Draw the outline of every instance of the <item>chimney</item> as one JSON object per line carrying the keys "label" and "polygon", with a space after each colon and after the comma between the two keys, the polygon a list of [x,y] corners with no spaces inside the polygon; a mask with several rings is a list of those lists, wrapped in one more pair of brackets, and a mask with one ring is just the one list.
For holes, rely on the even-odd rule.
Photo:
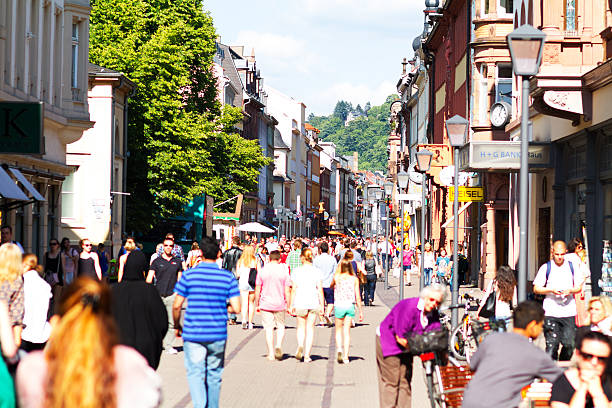
{"label": "chimney", "polygon": [[358,152],[353,152],[353,170],[356,174],[358,171]]}
{"label": "chimney", "polygon": [[408,63],[406,58],[403,58],[402,65],[402,75],[405,75],[406,73],[406,67]]}

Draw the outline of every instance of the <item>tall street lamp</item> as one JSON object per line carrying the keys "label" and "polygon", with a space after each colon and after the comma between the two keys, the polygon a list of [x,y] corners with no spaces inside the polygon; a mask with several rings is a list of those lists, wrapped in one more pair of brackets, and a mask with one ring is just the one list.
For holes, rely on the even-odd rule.
{"label": "tall street lamp", "polygon": [[424,149],[416,153],[416,158],[419,172],[423,173],[422,184],[421,218],[421,246],[420,269],[420,281],[419,286],[421,290],[424,286],[424,256],[425,234],[425,215],[426,203],[425,205],[427,182],[427,173],[430,169],[433,153],[427,149]]}
{"label": "tall street lamp", "polygon": [[[452,297],[451,301],[454,305],[458,303],[459,288],[458,273],[459,275],[458,262],[458,231],[459,227],[458,216],[458,199],[459,195],[458,176],[459,149],[465,145],[466,141],[468,126],[468,121],[459,115],[456,115],[446,121],[446,128],[448,137],[451,145],[454,151],[454,217],[453,240],[453,268],[451,288]],[[458,320],[458,309],[453,307],[451,315],[451,323],[452,327],[456,327]]]}
{"label": "tall street lamp", "polygon": [[[385,248],[387,255],[387,259],[385,273],[385,289],[389,288],[388,276],[389,268],[388,250],[389,242],[389,237],[390,233],[389,229],[390,225],[389,220],[389,209],[386,205],[385,212],[386,216],[385,231],[385,236],[386,244]],[[388,181],[383,184],[384,192],[387,200],[391,200],[394,184]],[[384,203],[387,204],[387,201]]]}
{"label": "tall street lamp", "polygon": [[521,112],[521,134],[520,177],[519,226],[520,236],[519,240],[518,297],[518,302],[526,300],[528,257],[528,196],[529,192],[528,161],[528,152],[529,138],[528,133],[529,111],[529,76],[537,75],[541,63],[543,48],[546,36],[544,32],[537,29],[526,23],[506,36],[512,61],[514,74],[522,77]]}
{"label": "tall street lamp", "polygon": [[[400,200],[400,212],[401,216],[400,220],[401,226],[401,242],[400,263],[401,267],[400,278],[400,282],[399,301],[403,300],[404,296],[404,274],[403,270],[404,264],[403,265],[404,251],[405,242],[404,239],[405,234],[404,227],[404,200]],[[409,173],[402,171],[397,174],[397,179],[400,192],[405,192],[407,188],[409,180]]]}

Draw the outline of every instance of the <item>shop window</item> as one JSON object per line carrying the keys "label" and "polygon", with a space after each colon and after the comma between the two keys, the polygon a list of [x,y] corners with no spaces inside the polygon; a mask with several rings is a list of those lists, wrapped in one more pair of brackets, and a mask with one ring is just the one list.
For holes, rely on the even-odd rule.
{"label": "shop window", "polygon": [[57,190],[58,192],[57,186],[53,185],[49,187],[47,197],[48,204],[47,221],[47,242],[54,238],[59,239],[58,235],[57,222],[57,209],[58,201]]}
{"label": "shop window", "polygon": [[602,188],[604,200],[603,219],[604,223],[603,234],[603,239],[608,240],[612,240],[612,183],[603,184]]}
{"label": "shop window", "polygon": [[31,249],[34,254],[38,256],[39,260],[41,257],[40,251],[41,243],[41,205],[39,201],[32,204],[32,221],[31,244]]}
{"label": "shop window", "polygon": [[604,135],[602,139],[602,143],[600,153],[600,165],[601,171],[607,171],[612,170],[612,135]]}
{"label": "shop window", "polygon": [[495,102],[503,101],[511,105],[512,105],[512,64],[498,64],[497,67],[496,83]]}
{"label": "shop window", "polygon": [[23,245],[24,241],[24,214],[23,207],[20,207],[15,214],[15,226],[13,234],[13,240],[17,241]]}

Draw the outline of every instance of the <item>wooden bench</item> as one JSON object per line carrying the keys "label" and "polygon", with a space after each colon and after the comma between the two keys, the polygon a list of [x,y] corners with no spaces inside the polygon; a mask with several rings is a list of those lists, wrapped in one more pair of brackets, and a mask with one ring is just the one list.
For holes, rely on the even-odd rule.
{"label": "wooden bench", "polygon": [[465,388],[472,377],[472,371],[466,366],[461,366],[447,365],[445,366],[440,366],[441,386],[442,390],[441,391],[442,397],[446,404],[447,408],[457,408],[461,407]]}

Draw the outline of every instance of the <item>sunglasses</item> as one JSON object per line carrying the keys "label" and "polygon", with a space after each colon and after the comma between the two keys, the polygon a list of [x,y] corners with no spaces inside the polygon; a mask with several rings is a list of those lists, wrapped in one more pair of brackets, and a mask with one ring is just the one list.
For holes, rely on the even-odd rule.
{"label": "sunglasses", "polygon": [[51,242],[50,245],[53,246],[59,245],[59,243],[57,242]]}
{"label": "sunglasses", "polygon": [[593,358],[595,358],[600,362],[604,364],[609,360],[609,356],[604,356],[606,357],[599,356],[584,352],[581,350],[579,350],[579,354],[586,360],[588,361],[592,361]]}
{"label": "sunglasses", "polygon": [[91,244],[84,244],[84,247],[90,247],[93,245]]}
{"label": "sunglasses", "polygon": [[174,245],[172,244],[169,245],[165,244],[162,246],[167,247],[174,247]]}

